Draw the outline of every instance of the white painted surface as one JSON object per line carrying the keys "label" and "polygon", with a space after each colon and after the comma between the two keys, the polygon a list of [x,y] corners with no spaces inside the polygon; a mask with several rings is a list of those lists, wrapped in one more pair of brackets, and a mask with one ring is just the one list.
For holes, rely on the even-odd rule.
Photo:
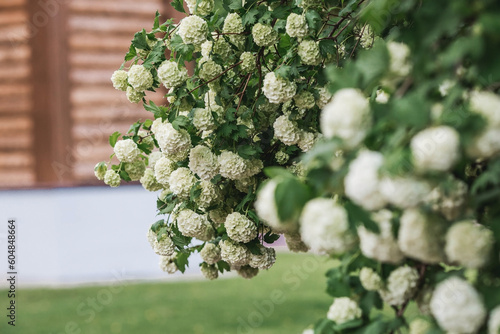
{"label": "white painted surface", "polygon": [[[170,276],[159,269],[158,262],[159,258],[151,249],[146,239],[146,233],[149,226],[159,219],[156,215],[156,194],[147,192],[140,186],[128,186],[119,188],[99,187],[89,187],[30,190],[0,191],[0,265],[2,277],[7,271],[7,219],[14,218],[17,223],[17,263],[18,281],[20,285],[61,285],[113,281],[118,279],[145,280],[166,278]],[[199,274],[198,263],[193,263],[187,272],[190,276]],[[5,286],[4,279],[0,285]]]}

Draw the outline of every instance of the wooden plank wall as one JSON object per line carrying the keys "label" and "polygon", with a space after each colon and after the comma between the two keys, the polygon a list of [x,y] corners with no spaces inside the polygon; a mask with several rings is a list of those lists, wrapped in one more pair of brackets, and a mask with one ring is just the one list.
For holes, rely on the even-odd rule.
{"label": "wooden plank wall", "polygon": [[[164,19],[173,13],[166,0],[76,0],[69,1],[49,0],[0,0],[0,188],[43,186],[59,186],[97,183],[93,174],[93,166],[99,161],[108,160],[112,150],[108,143],[108,136],[115,131],[126,131],[134,121],[152,117],[141,106],[128,102],[124,93],[113,88],[110,79],[113,72],[120,66],[134,33],[142,29],[151,30],[155,10],[165,13]],[[56,55],[62,58],[54,62],[49,51],[37,54],[44,43],[53,43],[50,29],[59,28],[65,35],[54,42],[60,49]],[[43,95],[44,81],[49,83],[47,89],[52,95],[62,93],[61,102],[51,105],[49,101],[44,107],[35,106]],[[50,21],[33,32],[38,13],[46,10],[50,3],[58,8],[49,16]],[[69,128],[67,144],[61,145],[58,138],[53,136],[45,144],[44,132],[60,131],[65,126]],[[44,61],[53,66],[61,60],[65,72],[54,78],[43,72]],[[165,90],[147,96],[160,104]],[[59,123],[42,124],[47,112]],[[47,77],[32,79],[32,75],[40,74]],[[63,80],[55,85],[52,80]]]}
{"label": "wooden plank wall", "polygon": [[30,65],[31,53],[29,43],[29,35],[25,5],[25,0],[1,0],[0,5],[0,186],[8,187],[17,186],[32,186],[35,182],[35,163],[33,155],[33,133],[32,102],[31,98],[32,88],[30,83],[31,71]]}

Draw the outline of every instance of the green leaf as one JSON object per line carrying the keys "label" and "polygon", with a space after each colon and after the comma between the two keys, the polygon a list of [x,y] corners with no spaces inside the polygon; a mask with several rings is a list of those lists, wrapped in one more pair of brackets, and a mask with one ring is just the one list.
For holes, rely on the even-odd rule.
{"label": "green leaf", "polygon": [[279,218],[282,222],[293,221],[298,219],[304,205],[311,197],[311,192],[308,186],[301,182],[296,178],[287,177],[278,182],[275,192],[275,199]]}
{"label": "green leaf", "polygon": [[254,146],[248,145],[239,145],[237,149],[237,153],[242,157],[246,159],[249,159],[257,153],[257,151]]}
{"label": "green leaf", "polygon": [[253,8],[250,10],[245,14],[242,17],[243,26],[252,25],[254,25],[256,22],[256,15],[260,12],[255,8]]}
{"label": "green leaf", "polygon": [[370,231],[376,233],[380,233],[380,229],[377,223],[372,220],[370,214],[362,208],[352,202],[349,201],[344,204],[344,208],[348,211],[348,217],[351,227],[357,226],[361,224]]}
{"label": "green leaf", "polygon": [[109,141],[109,143],[113,149],[118,139],[121,135],[122,134],[118,131],[114,132],[111,136],[110,134]]}
{"label": "green leaf", "polygon": [[173,128],[177,130],[178,132],[180,129],[181,128],[186,128],[190,123],[189,118],[185,117],[187,116],[179,115],[181,116],[177,116],[172,123]]}
{"label": "green leaf", "polygon": [[195,201],[200,195],[202,191],[202,189],[200,185],[200,181],[198,181],[191,187],[190,192],[190,199],[191,201]]}
{"label": "green leaf", "polygon": [[184,60],[188,61],[192,60],[192,55],[194,51],[194,46],[191,44],[185,44],[182,39],[178,34],[176,34],[170,39],[171,43],[170,43],[172,50],[177,52],[184,57]]}
{"label": "green leaf", "polygon": [[308,10],[305,15],[308,25],[309,28],[315,31],[317,31],[320,29],[322,21],[321,17],[316,11],[312,10]]}
{"label": "green leaf", "polygon": [[131,179],[128,174],[125,170],[121,170],[119,173],[120,177],[124,180],[128,182],[132,180]]}
{"label": "green leaf", "polygon": [[133,59],[136,55],[136,48],[131,44],[129,48],[129,52],[125,55],[125,61],[129,61]]}
{"label": "green leaf", "polygon": [[336,45],[334,41],[330,39],[324,39],[319,42],[320,54],[321,52],[322,57],[326,58],[329,55],[336,54]]}
{"label": "green leaf", "polygon": [[159,27],[159,18],[160,14],[158,10],[157,10],[155,14],[154,24],[153,25],[153,29],[158,29]]}
{"label": "green leaf", "polygon": [[171,6],[176,10],[182,13],[186,13],[184,9],[184,4],[183,0],[174,0],[171,2]]}
{"label": "green leaf", "polygon": [[257,239],[255,239],[250,242],[245,244],[245,245],[249,250],[252,254],[256,255],[260,255],[262,254],[258,245],[259,245],[259,240]]}
{"label": "green leaf", "polygon": [[184,273],[189,262],[188,259],[190,255],[189,253],[181,252],[180,251],[177,255],[176,259],[174,261],[178,268],[181,273]]}
{"label": "green leaf", "polygon": [[264,235],[264,241],[269,244],[271,244],[278,240],[280,237],[280,235],[276,234],[274,234],[270,231]]}
{"label": "green leaf", "polygon": [[369,90],[373,88],[386,73],[389,67],[389,54],[385,43],[377,41],[371,49],[360,52],[357,60],[356,65],[363,78],[363,88]]}
{"label": "green leaf", "polygon": [[267,167],[263,169],[264,173],[264,174],[270,178],[274,178],[278,176],[287,177],[291,177],[291,178],[295,177],[291,172],[286,169],[282,167]]}
{"label": "green leaf", "polygon": [[149,105],[144,103],[143,105],[144,109],[153,113],[155,118],[160,118],[165,119],[167,115],[167,108],[162,106],[157,106],[151,99],[149,102]]}
{"label": "green leaf", "polygon": [[222,273],[225,271],[230,271],[230,267],[228,263],[224,261],[220,260],[222,261],[217,262],[217,266],[219,271]]}
{"label": "green leaf", "polygon": [[147,34],[145,29],[144,29],[141,31],[136,33],[132,41],[132,44],[135,48],[140,49],[147,50],[151,50],[151,49],[147,42]]}

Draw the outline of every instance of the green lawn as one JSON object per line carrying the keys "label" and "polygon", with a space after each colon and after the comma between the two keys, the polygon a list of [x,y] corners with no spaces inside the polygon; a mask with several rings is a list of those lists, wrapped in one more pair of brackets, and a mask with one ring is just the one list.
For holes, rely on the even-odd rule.
{"label": "green lawn", "polygon": [[279,253],[277,262],[271,270],[262,272],[253,280],[245,280],[239,277],[212,281],[201,280],[178,282],[136,284],[119,282],[114,286],[103,286],[63,289],[21,289],[17,297],[17,320],[16,327],[7,326],[5,303],[6,290],[0,291],[3,312],[0,333],[37,334],[77,334],[122,333],[145,334],[154,333],[233,334],[301,333],[303,329],[319,318],[324,317],[332,300],[325,292],[326,282],[324,274],[333,263],[324,257],[300,254]]}

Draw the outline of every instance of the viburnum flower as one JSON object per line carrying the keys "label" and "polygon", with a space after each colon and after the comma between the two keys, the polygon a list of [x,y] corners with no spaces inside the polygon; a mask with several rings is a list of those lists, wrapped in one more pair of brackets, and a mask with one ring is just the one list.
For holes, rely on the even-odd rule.
{"label": "viburnum flower", "polygon": [[438,284],[434,292],[430,303],[432,314],[437,321],[440,327],[444,330],[453,333],[476,333],[482,325],[487,315],[482,299],[473,286],[464,280],[455,276],[453,276]]}
{"label": "viburnum flower", "polygon": [[163,85],[168,89],[178,87],[182,85],[188,78],[188,74],[186,68],[179,69],[178,64],[172,61],[167,60],[162,63],[158,68],[158,77]]}
{"label": "viburnum flower", "polygon": [[317,198],[307,202],[303,209],[300,219],[300,232],[304,243],[308,245],[313,252],[321,254],[328,253],[333,253],[337,254],[342,253],[348,250],[354,245],[355,237],[349,229],[347,212],[343,207],[339,205],[332,199],[321,198]]}
{"label": "viburnum flower", "polygon": [[410,145],[414,164],[417,169],[421,171],[447,171],[453,167],[460,157],[459,145],[460,143],[458,132],[453,128],[446,126],[437,126],[439,127],[428,128],[420,132],[413,137]]}
{"label": "viburnum flower", "polygon": [[209,180],[219,173],[219,162],[217,156],[207,147],[202,145],[198,145],[190,150],[189,157],[189,167],[191,171],[197,175],[203,180]]}
{"label": "viburnum flower", "polygon": [[143,176],[146,169],[146,166],[143,160],[137,160],[129,163],[124,163],[124,170],[125,170],[132,181],[138,181]]}
{"label": "viburnum flower", "polygon": [[290,146],[296,144],[300,139],[300,133],[296,123],[294,121],[290,121],[287,116],[283,115],[276,119],[273,125],[274,131],[274,136],[285,144]]}
{"label": "viburnum flower", "polygon": [[391,263],[396,264],[402,261],[404,257],[393,235],[392,228],[392,213],[387,210],[382,210],[373,214],[372,215],[372,219],[376,222],[380,229],[380,233],[371,232],[363,226],[358,227],[358,234],[360,241],[360,248],[362,252],[366,257],[371,258],[384,263]]}
{"label": "viburnum flower", "polygon": [[209,211],[209,216],[214,224],[216,228],[224,223],[226,218],[229,213],[229,212],[224,209],[225,208],[217,208]]}
{"label": "viburnum flower", "polygon": [[364,288],[368,291],[375,291],[379,290],[383,288],[383,283],[381,277],[371,268],[367,267],[363,267],[360,271],[359,276],[360,281],[363,287]]}
{"label": "viburnum flower", "polygon": [[478,224],[473,221],[468,220],[459,222],[452,225],[446,234],[446,244],[445,251],[449,261],[468,268],[479,269],[488,263],[493,247],[494,239],[493,232],[484,226]]}
{"label": "viburnum flower", "polygon": [[205,131],[214,130],[216,127],[212,114],[210,110],[206,108],[195,108],[193,112],[193,121],[192,119],[193,124],[198,130]]}
{"label": "viburnum flower", "polygon": [[276,253],[274,248],[266,247],[262,245],[258,244],[257,248],[258,247],[261,254],[255,254],[251,253],[250,256],[249,266],[262,270],[266,270],[272,267],[276,260]]}
{"label": "viburnum flower", "polygon": [[309,251],[309,247],[302,241],[300,233],[296,232],[285,232],[284,235],[287,246],[290,251],[295,252],[307,252]]}
{"label": "viburnum flower", "polygon": [[295,83],[282,78],[276,76],[274,72],[269,72],[271,73],[267,73],[264,79],[262,90],[264,94],[268,99],[270,103],[274,103],[277,104],[285,102],[293,98],[296,92],[296,85]]}
{"label": "viburnum flower", "polygon": [[417,318],[410,323],[409,330],[409,334],[424,334],[428,333],[428,331],[432,329],[432,324],[427,321],[423,319],[419,318]]}
{"label": "viburnum flower", "polygon": [[132,103],[137,103],[141,102],[144,96],[144,93],[142,92],[137,91],[131,87],[129,85],[126,89],[126,96],[128,100]]}
{"label": "viburnum flower", "polygon": [[210,223],[205,215],[198,214],[191,210],[187,209],[183,209],[183,210],[179,212],[176,219],[179,230],[183,235],[189,237],[193,237],[203,241],[207,241],[212,239],[214,235],[214,230]]}
{"label": "viburnum flower", "polygon": [[246,74],[247,73],[252,73],[256,68],[256,58],[253,54],[252,52],[243,52],[240,57],[240,61],[243,61],[240,65],[242,72]]}
{"label": "viburnum flower", "polygon": [[112,75],[111,80],[115,89],[123,91],[126,91],[128,86],[128,75],[126,71],[122,70],[116,70]]}
{"label": "viburnum flower", "polygon": [[200,1],[197,5],[197,0],[185,0],[186,4],[188,7],[190,13],[192,14],[204,16],[208,15],[213,12],[214,6],[214,0],[204,0]]}
{"label": "viburnum flower", "polygon": [[319,99],[316,102],[317,106],[322,109],[332,100],[333,95],[329,93],[329,92],[326,87],[322,87],[318,89],[317,90],[319,95]]}
{"label": "viburnum flower", "polygon": [[214,265],[210,265],[206,263],[202,263],[201,266],[201,272],[205,278],[210,279],[208,280],[213,280],[218,278],[218,270]]}
{"label": "viburnum flower", "polygon": [[304,40],[298,45],[297,52],[303,64],[310,65],[318,65],[322,59],[320,54],[319,43],[315,41],[309,40]]}
{"label": "viburnum flower", "polygon": [[192,187],[197,181],[195,177],[188,168],[184,167],[180,167],[171,173],[169,179],[170,188],[172,192],[182,198],[189,198],[190,191]]}
{"label": "viburnum flower", "polygon": [[163,185],[156,180],[155,176],[155,172],[151,169],[148,168],[144,173],[145,174],[141,177],[140,182],[142,184],[143,188],[147,190],[152,192],[157,191],[161,189],[163,189]]}
{"label": "viburnum flower", "polygon": [[237,154],[233,152],[227,151],[223,151],[218,158],[218,162],[220,167],[219,171],[222,176],[232,180],[242,179],[246,176],[245,174],[247,169],[247,165],[244,159]]}
{"label": "viburnum flower", "polygon": [[411,177],[384,177],[380,182],[380,192],[387,202],[397,207],[402,209],[414,207],[421,203],[428,195],[431,190],[430,184],[424,181]]}
{"label": "viburnum flower", "polygon": [[196,198],[195,201],[198,205],[200,209],[205,209],[217,203],[221,198],[221,192],[219,186],[214,184],[209,181],[205,180],[201,180],[200,183],[201,191],[199,197]]}
{"label": "viburnum flower", "polygon": [[418,272],[413,268],[406,266],[402,266],[391,272],[388,278],[387,283],[385,288],[379,291],[381,298],[390,305],[395,306],[403,305],[403,303],[414,295],[417,290],[417,285],[419,277]]}
{"label": "viburnum flower", "polygon": [[105,175],[107,171],[107,164],[103,162],[99,162],[101,163],[97,163],[94,168],[94,173],[97,179],[99,180],[103,180]]}
{"label": "viburnum flower", "polygon": [[227,216],[224,224],[228,235],[232,240],[239,242],[246,243],[250,241],[256,237],[257,233],[257,227],[254,222],[249,219],[243,215],[237,212],[233,212]]}
{"label": "viburnum flower", "polygon": [[333,303],[330,307],[327,313],[327,318],[333,321],[338,325],[342,324],[355,319],[361,318],[363,312],[355,301],[347,297],[338,297],[340,298],[335,298]]}
{"label": "viburnum flower", "polygon": [[261,23],[256,23],[252,29],[252,35],[255,43],[259,46],[269,46],[274,44],[278,42],[279,38],[278,34],[270,25],[266,25]]}
{"label": "viburnum flower", "polygon": [[179,36],[180,36],[185,44],[192,44],[196,46],[200,46],[207,39],[208,31],[208,27],[207,22],[200,17],[195,15],[191,15],[184,18],[180,21],[178,31]]}
{"label": "viburnum flower", "polygon": [[392,89],[405,77],[410,74],[413,66],[412,65],[410,57],[411,52],[409,48],[406,44],[390,41],[386,44],[389,54],[390,61],[389,64],[389,70],[386,75],[382,81],[382,85]]}
{"label": "viburnum flower", "polygon": [[238,269],[237,270],[238,275],[246,279],[250,279],[254,277],[259,273],[259,269],[258,268],[254,268],[247,265],[246,265],[244,266],[243,266]]}
{"label": "viburnum flower", "polygon": [[163,156],[156,162],[154,172],[155,170],[155,176],[157,181],[163,185],[168,186],[169,184],[169,180],[170,176],[175,169],[177,168],[177,164],[173,161]]}
{"label": "viburnum flower", "polygon": [[378,172],[383,163],[383,157],[381,153],[373,151],[364,150],[359,153],[356,159],[351,162],[349,166],[349,170],[344,180],[345,192],[349,198],[359,205],[368,210],[376,210],[385,206],[387,202],[380,192],[380,185],[381,179]]}
{"label": "viburnum flower", "polygon": [[281,233],[287,231],[295,231],[297,226],[289,222],[281,222],[278,216],[275,198],[275,190],[277,186],[277,181],[273,180],[269,180],[260,190],[257,195],[257,198],[254,204],[257,213],[259,217],[277,233]]}
{"label": "viburnum flower", "polygon": [[177,256],[177,254],[175,254],[171,256],[160,256],[160,264],[159,262],[160,267],[163,271],[168,273],[171,274],[175,273],[178,269],[177,265],[174,262]]}
{"label": "viburnum flower", "polygon": [[118,173],[113,170],[108,170],[105,174],[103,180],[104,178],[104,183],[112,187],[117,187],[120,185],[121,179]]}
{"label": "viburnum flower", "polygon": [[241,17],[236,13],[229,13],[226,17],[224,22],[223,29],[223,33],[229,33],[228,37],[231,43],[235,45],[239,49],[243,48],[245,40],[245,36],[239,34],[243,33],[244,29]]}
{"label": "viburnum flower", "polygon": [[291,13],[287,18],[286,23],[285,30],[286,28],[286,33],[291,37],[302,38],[306,36],[308,32],[308,28],[306,19],[304,15],[300,15],[293,13]]}
{"label": "viburnum flower", "polygon": [[466,151],[468,156],[472,158],[481,159],[489,158],[498,155],[500,152],[500,127],[487,127],[484,132],[474,137],[472,141],[466,144]]}
{"label": "viburnum flower", "polygon": [[175,246],[171,238],[167,235],[163,235],[159,242],[155,237],[154,245],[153,243],[153,248],[156,254],[164,256],[171,256],[176,253],[174,252],[176,251]]}
{"label": "viburnum flower", "polygon": [[250,253],[246,246],[240,244],[229,239],[227,240],[222,240],[219,244],[221,251],[221,258],[232,266],[239,267],[243,266],[248,264],[250,260]]}
{"label": "viburnum flower", "polygon": [[141,65],[132,65],[128,73],[128,83],[137,91],[143,91],[148,89],[152,87],[153,83],[153,77],[150,71]]}
{"label": "viburnum flower", "polygon": [[418,209],[406,209],[400,220],[400,226],[398,236],[398,244],[401,251],[407,256],[421,261],[425,263],[438,263],[445,261],[444,246],[444,234],[446,230],[445,222],[437,217],[425,214]]}
{"label": "viburnum flower", "polygon": [[203,59],[202,62],[201,67],[199,71],[199,77],[204,80],[207,81],[213,79],[218,76],[223,72],[222,67],[210,59]]}
{"label": "viburnum flower", "polygon": [[360,91],[352,88],[346,88],[338,91],[333,97],[332,101],[325,105],[321,114],[320,124],[323,135],[327,138],[338,137],[342,140],[346,149],[352,149],[358,146],[365,138],[368,130],[372,123],[370,109],[368,101]]}
{"label": "viburnum flower", "polygon": [[219,247],[213,243],[206,242],[205,244],[200,252],[200,255],[203,261],[209,264],[214,264],[220,261],[221,259],[221,251]]}
{"label": "viburnum flower", "polygon": [[191,141],[189,133],[185,129],[175,130],[172,125],[166,121],[162,123],[160,118],[160,121],[155,128],[151,127],[160,148],[164,153],[173,154],[184,152],[188,153],[191,146]]}
{"label": "viburnum flower", "polygon": [[300,7],[304,9],[304,10],[311,9],[320,9],[324,5],[324,1],[322,0],[303,0],[297,5]]}
{"label": "viburnum flower", "polygon": [[470,95],[470,107],[472,111],[484,117],[487,120],[489,128],[490,127],[500,128],[500,96],[494,93],[486,91],[473,91]]}
{"label": "viburnum flower", "polygon": [[122,162],[132,162],[136,160],[139,156],[140,152],[136,143],[131,139],[123,139],[125,140],[120,140],[115,144],[114,148],[114,152],[118,160]]}
{"label": "viburnum flower", "polygon": [[295,105],[299,108],[309,109],[314,108],[315,104],[316,104],[314,96],[311,92],[303,90],[299,93],[295,95],[293,99],[295,103]]}
{"label": "viburnum flower", "polygon": [[305,131],[300,131],[299,134],[299,140],[297,144],[302,151],[305,152],[309,151],[314,145],[316,141],[316,137],[314,133],[309,132]]}

